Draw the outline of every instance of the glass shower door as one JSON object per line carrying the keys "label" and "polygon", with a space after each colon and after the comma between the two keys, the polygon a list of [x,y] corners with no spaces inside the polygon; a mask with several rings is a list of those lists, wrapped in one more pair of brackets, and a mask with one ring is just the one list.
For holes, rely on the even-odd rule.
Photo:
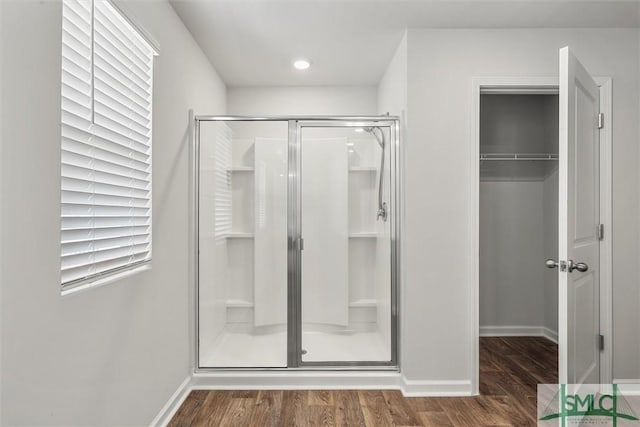
{"label": "glass shower door", "polygon": [[392,185],[392,174],[395,170],[395,129],[391,121],[375,122],[304,122],[298,124],[299,173],[298,214],[300,239],[298,246],[300,256],[298,329],[299,365],[386,365],[394,363],[395,321],[392,309],[395,303],[392,258],[395,190]]}
{"label": "glass shower door", "polygon": [[198,182],[198,245],[197,249],[198,299],[198,368],[287,368],[287,255],[288,121],[212,120],[199,123]]}

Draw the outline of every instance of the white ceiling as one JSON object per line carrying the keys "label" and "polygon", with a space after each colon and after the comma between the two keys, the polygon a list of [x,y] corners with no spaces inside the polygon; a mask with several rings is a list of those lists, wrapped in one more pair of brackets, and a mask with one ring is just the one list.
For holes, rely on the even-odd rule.
{"label": "white ceiling", "polygon": [[[406,28],[497,28],[594,27],[637,27],[640,20],[639,1],[594,0],[507,0],[497,1],[475,0],[257,0],[169,0],[228,86],[329,85],[376,85],[382,76]],[[314,61],[312,67],[304,72],[293,70],[290,60],[301,55]]]}

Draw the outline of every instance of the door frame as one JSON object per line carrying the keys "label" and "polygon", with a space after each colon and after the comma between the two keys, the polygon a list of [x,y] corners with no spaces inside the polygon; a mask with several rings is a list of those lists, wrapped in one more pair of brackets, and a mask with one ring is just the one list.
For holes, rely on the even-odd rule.
{"label": "door frame", "polygon": [[[472,77],[472,103],[471,108],[472,116],[471,143],[469,199],[472,203],[469,215],[469,228],[471,232],[471,243],[469,247],[469,302],[471,345],[469,364],[471,375],[471,394],[479,395],[479,223],[479,187],[480,125],[480,93],[525,94],[558,94],[559,84],[559,77],[544,77],[522,76],[520,77]],[[613,348],[612,264],[612,105],[612,77],[595,77],[594,79],[600,88],[600,111],[604,113],[604,125],[600,132],[600,221],[604,226],[604,238],[600,243],[600,332],[604,337],[605,342],[604,349],[600,353],[600,383],[609,383],[613,380],[612,369]]]}

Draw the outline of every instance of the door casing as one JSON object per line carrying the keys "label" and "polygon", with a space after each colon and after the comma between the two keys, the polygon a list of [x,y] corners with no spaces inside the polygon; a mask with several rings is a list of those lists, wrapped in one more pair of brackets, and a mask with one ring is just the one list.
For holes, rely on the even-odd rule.
{"label": "door casing", "polygon": [[[471,395],[479,395],[479,169],[480,143],[480,93],[523,94],[557,94],[559,86],[558,77],[553,77],[473,77],[472,82],[472,105],[471,154],[469,168],[471,172],[469,191],[469,198],[472,204],[469,215],[469,227],[471,231],[471,243],[469,247],[469,304],[471,340],[471,348],[469,364],[471,375]],[[613,343],[612,318],[613,314],[612,299],[612,132],[612,77],[594,77],[600,88],[600,108],[604,115],[604,125],[600,132],[600,221],[604,226],[605,231],[604,238],[600,243],[600,333],[604,336],[605,344],[604,348],[600,353],[600,383],[609,383],[613,380],[612,369],[612,351]]]}

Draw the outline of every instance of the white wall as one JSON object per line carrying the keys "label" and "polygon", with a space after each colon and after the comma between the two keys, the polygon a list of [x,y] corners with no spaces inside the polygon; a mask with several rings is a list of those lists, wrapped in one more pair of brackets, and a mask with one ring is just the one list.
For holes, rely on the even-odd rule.
{"label": "white wall", "polygon": [[1,279],[3,291],[2,324],[6,326],[2,339],[2,422],[7,425],[148,425],[190,371],[188,275],[188,108],[215,114],[225,112],[225,87],[167,2],[125,2],[135,19],[160,43],[161,54],[154,65],[153,190],[153,269],[109,285],[62,297],[60,293],[59,225],[60,199],[60,101],[61,5],[59,1],[36,2],[4,1],[1,31],[3,72],[2,81],[2,119],[12,127],[2,127],[2,261]]}
{"label": "white wall", "polygon": [[[378,114],[385,114],[388,112],[392,115],[403,117],[407,107],[407,33],[405,33],[396,50],[379,84],[377,96],[378,100]],[[405,126],[404,119],[401,125]]]}
{"label": "white wall", "polygon": [[480,288],[479,298],[480,302],[479,318],[481,331],[485,328],[506,327],[542,327],[544,320],[544,271],[542,267],[544,254],[543,183],[539,181],[482,181],[480,185],[480,262],[479,266]]}
{"label": "white wall", "polygon": [[505,333],[523,327],[535,327],[529,332],[540,333],[544,327],[549,337],[557,339],[558,311],[558,271],[541,268],[546,259],[557,259],[558,247],[558,177],[557,169],[546,178],[534,181],[481,181],[480,186],[480,234],[479,295],[480,307],[479,314],[480,332],[490,335],[494,333],[500,334],[501,327]]}
{"label": "white wall", "polygon": [[[405,33],[394,54],[378,86],[378,114],[388,114],[400,117],[400,163],[404,163],[404,145],[408,143],[406,130],[407,126],[406,118],[407,104],[407,34]],[[399,328],[399,343],[398,354],[401,368],[404,364],[404,341],[408,335],[403,328],[404,317],[403,304],[404,293],[403,288],[405,284],[402,277],[403,272],[402,259],[402,254],[400,254],[399,277],[399,310],[398,314]],[[388,251],[389,245],[382,244],[384,240],[378,239],[379,243],[376,248],[376,256],[379,264],[383,259],[391,259]],[[381,317],[391,311],[391,301],[379,297],[378,309],[379,325]],[[386,276],[378,274],[377,288],[380,295],[383,288],[381,279]],[[396,179],[404,180],[404,167],[401,164]],[[401,203],[399,221],[404,222],[404,209]],[[385,337],[391,335],[391,329],[381,330]],[[387,165],[390,164],[390,150],[387,150]],[[390,186],[387,179],[384,186],[386,192]],[[389,237],[389,228],[385,227],[385,237]],[[402,245],[401,235],[398,239],[400,249]],[[403,198],[401,193],[399,202],[403,203]]]}
{"label": "white wall", "polygon": [[489,334],[515,331],[523,327],[536,328],[529,332],[540,333],[545,327],[549,337],[557,339],[558,292],[557,283],[557,271],[542,268],[546,259],[557,259],[558,243],[558,181],[557,169],[550,176],[532,181],[502,180],[488,180],[480,182],[480,226],[479,245],[480,249],[479,278],[479,316],[480,332]]}
{"label": "white wall", "polygon": [[282,115],[286,116],[295,115],[376,115],[377,95],[376,87],[358,86],[324,87],[229,87],[227,109],[229,115],[269,115],[273,116]]}
{"label": "white wall", "polygon": [[[0,130],[0,165],[3,165],[4,137],[3,127],[5,118],[3,114],[4,104],[1,100],[4,100],[4,82],[3,78],[4,72],[4,44],[0,43]],[[0,273],[0,425],[2,425],[3,413],[3,396],[1,383],[3,383],[2,364],[3,344],[3,323],[2,314],[3,310],[2,301],[2,292],[3,284]],[[0,207],[0,237],[0,242],[4,241],[3,223],[4,209]],[[3,174],[0,171],[0,206],[4,200]],[[4,259],[4,246],[0,244],[0,272],[3,271]],[[0,25],[3,21],[4,10],[4,2],[0,2]],[[2,33],[1,26],[0,28],[0,36]]]}
{"label": "white wall", "polygon": [[470,293],[470,225],[473,200],[470,196],[471,128],[471,79],[475,76],[556,76],[558,72],[558,49],[568,44],[593,74],[613,76],[613,145],[613,195],[614,305],[614,378],[639,378],[639,345],[637,332],[639,295],[637,263],[638,257],[638,75],[638,32],[630,29],[525,29],[521,30],[410,30],[408,36],[408,100],[409,144],[405,144],[405,193],[404,274],[403,371],[409,379],[461,384],[467,384],[471,377],[472,323]]}

